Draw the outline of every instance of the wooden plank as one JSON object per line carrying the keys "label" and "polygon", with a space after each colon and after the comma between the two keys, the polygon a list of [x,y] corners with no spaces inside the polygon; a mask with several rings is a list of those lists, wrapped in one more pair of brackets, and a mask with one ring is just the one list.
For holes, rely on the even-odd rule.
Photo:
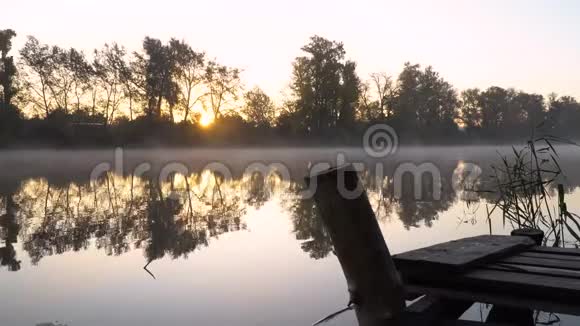
{"label": "wooden plank", "polygon": [[519,253],[518,256],[536,258],[551,259],[569,261],[575,261],[580,262],[580,254],[579,256],[573,255],[564,255],[560,254],[546,253],[530,251],[526,251]]}
{"label": "wooden plank", "polygon": [[524,265],[505,263],[500,263],[496,264],[485,265],[484,269],[500,270],[526,273],[530,273],[539,275],[560,277],[564,277],[575,278],[580,279],[580,271],[566,269],[546,267],[535,266],[529,265]]}
{"label": "wooden plank", "polygon": [[547,300],[539,298],[513,296],[509,292],[499,293],[493,293],[483,290],[476,290],[472,288],[463,288],[441,287],[423,284],[407,284],[406,289],[411,293],[430,295],[453,299],[464,300],[470,300],[476,302],[491,304],[495,304],[514,307],[535,309],[536,310],[580,316],[580,308],[578,303],[560,300]]}
{"label": "wooden plank", "polygon": [[580,271],[580,261],[574,261],[554,259],[547,258],[531,257],[527,257],[518,255],[505,258],[498,261],[498,263],[507,263],[516,265],[533,266],[554,268],[565,269],[571,270]]}
{"label": "wooden plank", "polygon": [[530,238],[513,236],[499,236],[486,235],[452,241],[396,255],[393,258],[398,269],[405,276],[422,274],[431,277],[437,274],[443,274],[451,272],[461,272],[471,267],[512,254],[517,253],[534,246],[534,242]]}
{"label": "wooden plank", "polygon": [[[517,263],[508,263],[504,261],[521,262],[525,259],[530,260],[529,264],[535,264],[542,259],[517,256],[503,259],[501,263],[486,265],[461,275],[455,274],[445,279],[434,280],[425,278],[409,278],[406,288],[409,293],[417,293],[435,295],[459,300],[464,299],[512,307],[530,308],[553,312],[559,312],[580,315],[580,271],[562,268],[557,260],[546,259],[542,261],[551,262],[551,267],[524,265]],[[424,289],[438,289],[429,291]],[[510,266],[514,270],[509,270]]]}
{"label": "wooden plank", "polygon": [[560,248],[546,247],[542,247],[536,246],[538,247],[533,247],[529,249],[529,251],[536,252],[545,253],[556,254],[565,255],[576,256],[580,256],[580,249],[570,248]]}
{"label": "wooden plank", "polygon": [[514,296],[519,297],[533,297],[548,300],[570,300],[572,302],[580,300],[580,280],[564,277],[553,277],[542,275],[527,273],[505,271],[487,270],[482,269],[467,273],[457,278],[453,285],[455,287],[459,286],[496,293],[509,293]]}

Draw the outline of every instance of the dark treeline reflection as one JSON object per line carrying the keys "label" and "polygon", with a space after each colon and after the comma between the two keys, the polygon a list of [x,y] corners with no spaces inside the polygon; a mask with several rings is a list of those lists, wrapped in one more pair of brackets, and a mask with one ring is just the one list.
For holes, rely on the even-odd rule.
{"label": "dark treeline reflection", "polygon": [[[4,269],[16,271],[21,268],[22,253],[26,252],[33,264],[37,264],[46,256],[94,248],[105,251],[109,255],[121,255],[131,250],[142,250],[145,264],[167,256],[174,259],[187,256],[196,250],[209,246],[213,240],[225,233],[244,230],[251,211],[262,207],[269,202],[287,212],[291,220],[292,232],[303,251],[315,259],[325,258],[332,250],[331,243],[320,219],[313,201],[302,196],[304,188],[302,179],[285,180],[278,173],[236,173],[230,178],[225,178],[215,171],[203,170],[187,175],[173,174],[160,184],[158,177],[106,174],[93,183],[73,170],[57,172],[48,170],[4,178],[0,185],[0,264]],[[415,192],[416,183],[411,173],[402,174],[399,184],[394,179],[394,172],[403,161],[395,157],[379,164],[380,168],[372,162],[366,162],[366,169],[359,174],[378,219],[384,222],[398,219],[405,228],[431,227],[443,212],[459,201],[468,202],[474,206],[496,199],[492,193],[474,193],[463,188],[485,188],[485,176],[491,173],[489,166],[494,159],[483,153],[478,161],[483,179],[474,183],[466,177],[470,176],[469,163],[453,158],[436,162],[441,179],[425,174],[418,180],[421,187],[418,198]],[[563,155],[561,163],[567,173],[565,182],[567,191],[572,192],[580,183],[580,177],[572,167],[577,163],[575,156]],[[300,169],[293,174],[302,176],[308,173]],[[418,162],[425,162],[425,158],[409,156]],[[159,175],[157,170],[150,175]],[[440,187],[440,194],[434,191]]]}
{"label": "dark treeline reflection", "polygon": [[225,181],[210,172],[199,175],[193,175],[187,178],[174,176],[171,181],[161,184],[145,179],[131,177],[125,178],[110,174],[94,184],[68,183],[64,185],[52,184],[43,179],[25,179],[17,190],[4,193],[2,206],[7,212],[2,218],[2,235],[7,244],[2,262],[17,271],[19,265],[13,256],[13,245],[18,238],[34,264],[38,263],[44,256],[85,249],[94,244],[96,248],[105,250],[109,255],[120,255],[132,249],[142,248],[146,257],[150,261],[169,255],[174,258],[185,256],[199,247],[207,246],[210,238],[245,228],[242,217],[245,212],[245,201],[258,203],[249,193],[247,198],[240,198],[242,181]]}
{"label": "dark treeline reflection", "polygon": [[18,207],[14,200],[13,193],[17,190],[11,187],[14,185],[7,185],[5,189],[0,189],[0,242],[4,242],[4,246],[0,248],[0,266],[5,266],[12,271],[16,271],[20,269],[20,261],[17,260],[14,245],[17,241],[20,230],[20,225],[17,220],[16,214],[17,214]]}
{"label": "dark treeline reflection", "polygon": [[[142,249],[147,263],[167,256],[173,258],[186,257],[197,249],[210,245],[212,239],[229,232],[244,230],[247,209],[256,209],[273,200],[288,212],[292,222],[294,234],[302,249],[315,259],[323,258],[331,252],[332,247],[312,200],[303,198],[301,194],[304,186],[299,182],[283,180],[276,173],[265,176],[261,173],[247,174],[227,179],[209,170],[187,176],[173,175],[166,182],[160,183],[150,178],[107,174],[92,184],[86,180],[65,180],[38,178],[26,178],[12,184],[4,183],[0,193],[0,257],[2,266],[13,271],[20,270],[20,257],[16,256],[15,246],[19,243],[35,265],[46,256],[87,249],[93,246],[111,255],[120,255],[131,250]],[[378,217],[382,222],[396,215],[408,229],[423,223],[428,226],[457,200],[448,182],[443,182],[442,200],[432,200],[430,190],[425,190],[425,200],[414,200],[412,181],[403,186],[402,198],[395,199],[393,195],[393,181],[387,177],[379,179],[371,173],[366,172],[361,175]],[[423,179],[424,188],[432,189],[433,180],[427,177]],[[447,174],[451,175],[455,167],[450,165]]]}

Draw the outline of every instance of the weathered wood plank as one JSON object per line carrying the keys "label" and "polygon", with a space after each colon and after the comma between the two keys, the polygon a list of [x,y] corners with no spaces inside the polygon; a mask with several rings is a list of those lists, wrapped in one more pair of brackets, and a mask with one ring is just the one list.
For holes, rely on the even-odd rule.
{"label": "weathered wood plank", "polygon": [[456,286],[463,286],[467,288],[472,288],[476,290],[483,290],[495,293],[507,293],[519,297],[535,297],[549,299],[557,299],[580,300],[580,280],[566,277],[559,277],[517,272],[479,269],[457,277]]}
{"label": "weathered wood plank", "polygon": [[576,256],[577,255],[558,254],[548,253],[529,251],[518,253],[517,256],[528,257],[536,258],[551,259],[569,261],[575,261],[580,262],[580,255]]}
{"label": "weathered wood plank", "polygon": [[507,257],[498,261],[498,263],[508,263],[516,265],[520,265],[533,266],[554,268],[565,269],[580,271],[580,261],[575,261],[555,259],[548,258],[530,257],[522,256],[518,255],[516,256]]}
{"label": "weathered wood plank", "polygon": [[487,265],[483,268],[488,269],[499,270],[516,272],[529,273],[547,276],[564,277],[575,278],[580,279],[580,271],[565,269],[558,268],[544,267],[529,265],[525,265],[506,263],[499,263],[497,264],[493,264]]}
{"label": "weathered wood plank", "polygon": [[494,260],[508,255],[517,253],[534,246],[534,242],[528,237],[504,236],[500,236],[484,235],[475,237],[452,241],[396,255],[393,258],[398,269],[404,276],[422,274],[433,276],[436,274],[454,272],[460,272],[464,271],[468,268]]}
{"label": "weathered wood plank", "polygon": [[437,286],[422,284],[407,284],[406,289],[411,293],[418,293],[446,298],[462,300],[469,300],[477,302],[523,308],[527,308],[557,313],[563,313],[578,316],[580,316],[580,308],[577,303],[568,301],[528,297],[520,297],[512,295],[508,292],[498,293],[491,293],[482,289],[475,289],[471,287],[455,288],[449,287],[445,288]]}
{"label": "weathered wood plank", "polygon": [[576,256],[580,256],[580,249],[570,248],[563,248],[543,247],[537,246],[529,249],[529,251],[535,252],[546,253],[565,255]]}
{"label": "weathered wood plank", "polygon": [[[532,310],[528,308],[516,308],[499,304],[494,304],[486,319],[486,323],[501,322],[505,322],[519,326],[534,326],[535,323]],[[532,229],[529,228],[525,229],[516,229],[511,232],[511,236],[526,236],[532,239],[538,246],[542,244],[544,236],[544,232],[538,229]],[[500,266],[501,270],[513,270],[514,266],[511,265]],[[521,266],[517,265],[514,269],[521,270]]]}

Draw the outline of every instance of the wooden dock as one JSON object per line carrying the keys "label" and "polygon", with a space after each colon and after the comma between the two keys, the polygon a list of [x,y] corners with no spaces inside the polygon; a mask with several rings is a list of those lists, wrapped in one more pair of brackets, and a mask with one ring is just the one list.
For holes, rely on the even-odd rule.
{"label": "wooden dock", "polygon": [[[308,179],[308,183],[316,182],[317,188],[314,197],[322,219],[329,233],[346,279],[351,299],[360,326],[413,325],[503,325],[534,326],[533,310],[580,315],[580,250],[552,248],[538,246],[538,232],[517,232],[528,236],[495,236],[487,235],[457,240],[403,253],[391,257],[365,192],[353,196],[354,191],[360,186],[357,173],[351,166],[329,170]],[[476,302],[491,304],[493,307],[485,323],[456,320]],[[417,300],[409,306],[405,306],[405,300]]]}
{"label": "wooden dock", "polygon": [[[524,308],[557,313],[580,315],[580,250],[572,249],[552,248],[535,246],[533,241],[525,238],[505,236],[483,236],[464,239],[413,251],[394,256],[395,263],[403,278],[407,292],[413,295],[429,295],[458,300],[466,300],[518,308]],[[482,249],[481,256],[466,256],[465,252],[473,252],[472,248],[483,242],[497,245],[497,248],[506,248],[509,243],[515,244],[514,239],[521,239],[521,243],[502,253],[490,251],[488,256]],[[440,248],[449,248],[442,253]]]}

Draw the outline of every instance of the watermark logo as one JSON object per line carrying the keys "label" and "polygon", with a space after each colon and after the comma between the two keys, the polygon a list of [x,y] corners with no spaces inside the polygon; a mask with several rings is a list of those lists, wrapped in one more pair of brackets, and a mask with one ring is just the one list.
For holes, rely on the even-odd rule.
{"label": "watermark logo", "polygon": [[[443,185],[451,185],[452,190],[463,195],[467,194],[468,190],[476,187],[482,173],[481,168],[475,164],[459,161],[449,180],[443,178],[440,167],[430,162],[421,162],[403,161],[392,167],[392,172],[385,172],[386,162],[373,162],[367,159],[362,159],[357,162],[347,161],[346,153],[336,152],[334,159],[309,164],[307,173],[311,178],[307,187],[298,192],[303,199],[311,198],[317,190],[317,182],[315,176],[333,167],[350,165],[360,174],[368,174],[374,178],[374,184],[381,185],[387,180],[391,180],[395,199],[403,199],[404,189],[412,189],[412,194],[417,201],[436,201],[441,199]],[[383,158],[396,153],[399,146],[399,141],[396,131],[387,124],[378,124],[370,127],[366,130],[362,139],[365,153],[371,158]],[[278,180],[285,184],[289,184],[304,177],[304,171],[293,179],[288,165],[284,162],[276,162],[272,163],[257,161],[247,163],[241,171],[243,176],[248,175],[259,175],[265,179],[275,175]],[[152,181],[156,176],[160,184],[167,182],[175,174],[186,176],[192,172],[186,164],[179,162],[168,162],[154,170],[152,162],[141,162],[132,169],[132,175],[138,177],[148,174]],[[97,183],[101,176],[107,173],[123,174],[128,166],[125,161],[125,154],[123,148],[116,148],[114,154],[112,162],[103,162],[96,165],[90,175],[91,184]],[[208,171],[218,174],[225,180],[232,179],[233,175],[232,170],[225,162],[211,161],[204,166],[200,171]],[[346,199],[352,199],[361,195],[365,190],[361,185],[355,189],[347,189],[344,183],[344,176],[339,174],[337,182],[338,191]],[[232,165],[236,162],[227,162]],[[475,196],[475,192],[470,195]]]}
{"label": "watermark logo", "polygon": [[397,151],[399,143],[398,136],[395,130],[390,126],[386,124],[376,124],[367,129],[363,137],[363,146],[366,153],[373,158],[383,158],[391,154],[393,154]]}
{"label": "watermark logo", "polygon": [[431,192],[433,200],[441,200],[442,180],[440,170],[432,163],[423,163],[419,165],[408,162],[400,165],[396,169],[393,177],[394,181],[394,194],[396,199],[402,199],[403,195],[403,179],[405,174],[410,174],[413,178],[413,182],[414,200],[423,200],[423,178],[425,174],[430,176],[432,179],[432,187]]}

